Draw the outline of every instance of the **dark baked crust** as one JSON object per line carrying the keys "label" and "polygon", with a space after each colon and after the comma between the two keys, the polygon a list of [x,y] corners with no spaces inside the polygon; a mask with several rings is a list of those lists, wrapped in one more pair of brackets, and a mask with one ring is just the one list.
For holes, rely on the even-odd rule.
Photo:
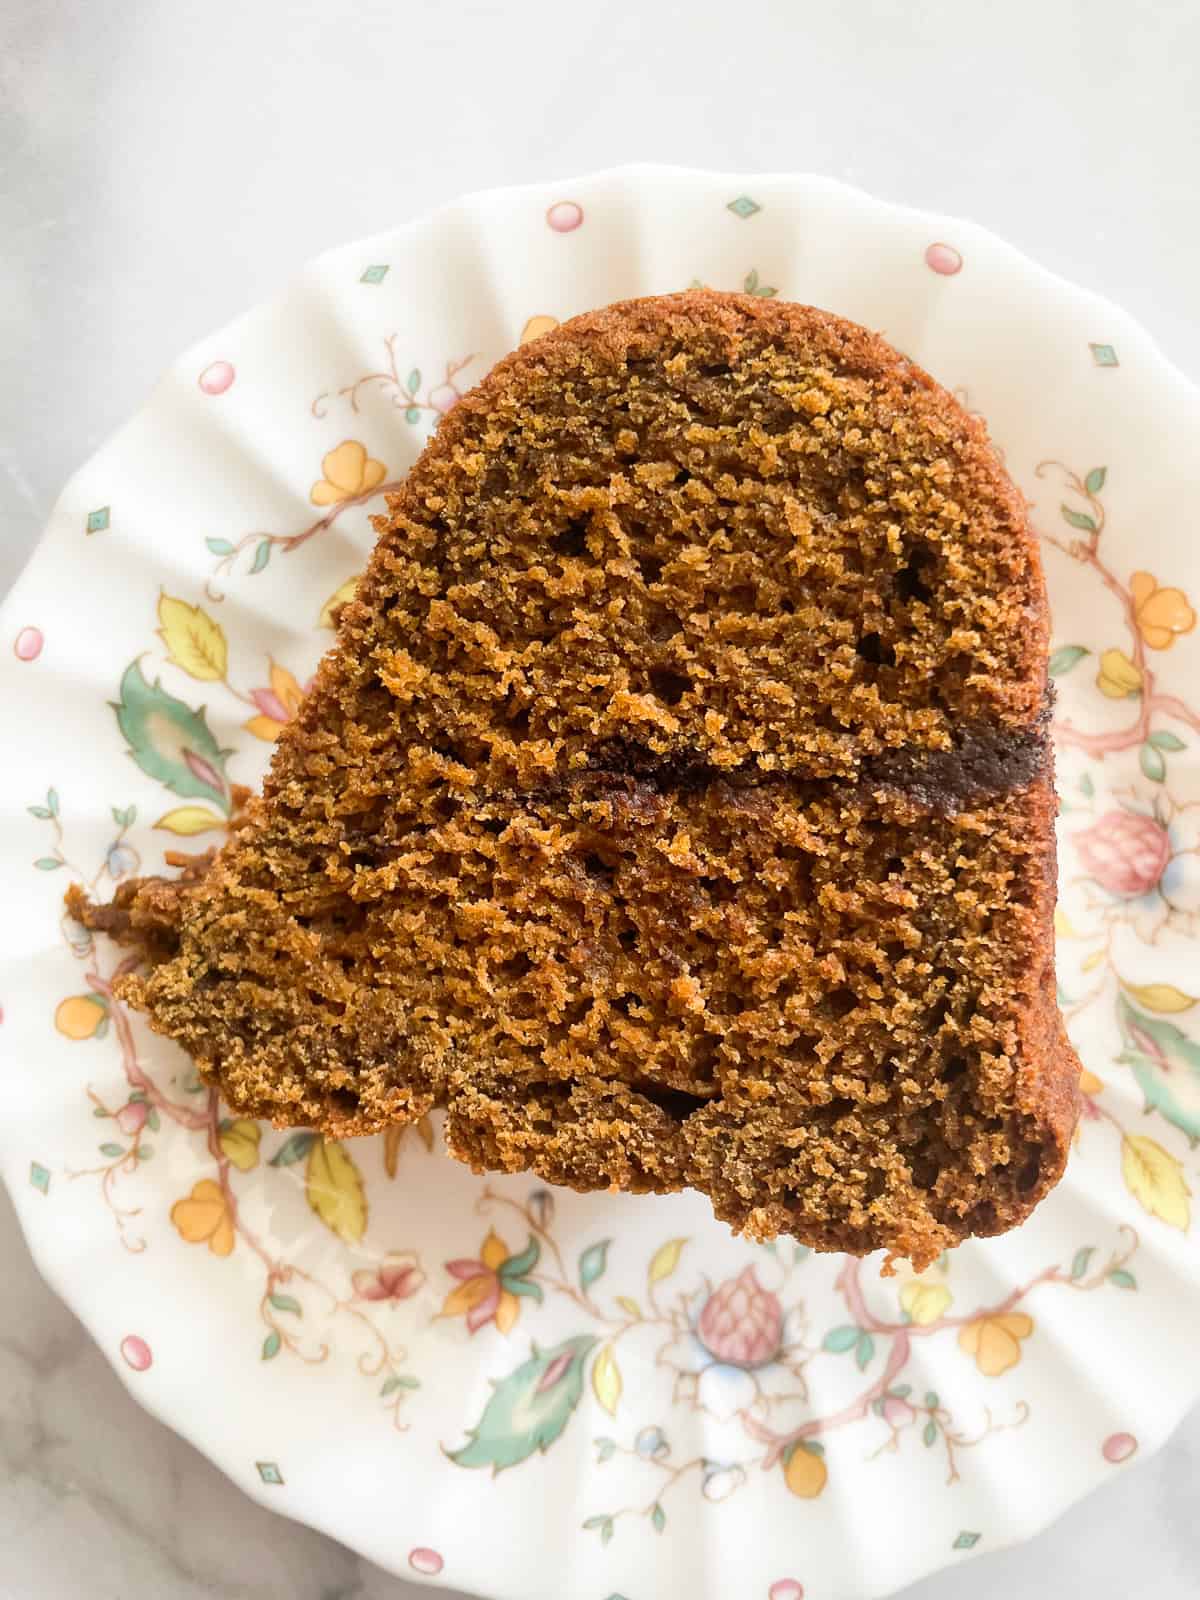
{"label": "dark baked crust", "polygon": [[822,1249],[887,1249],[921,1263],[964,1236],[1012,1227],[1059,1178],[1077,1111],[1078,1065],[1060,1025],[1053,978],[1054,798],[1046,716],[1047,614],[1040,566],[1021,501],[978,425],[923,373],[871,334],[811,307],[692,291],[582,316],[507,358],[448,416],[383,519],[372,564],[297,719],[283,732],[263,795],[210,869],[179,885],[125,884],[111,906],[78,913],[145,948],[153,970],[126,983],[126,996],[187,1048],[238,1111],[355,1134],[446,1106],[450,1149],[479,1168],[525,1169],[579,1188],[703,1189],[728,1221],[762,1238],[786,1230]]}

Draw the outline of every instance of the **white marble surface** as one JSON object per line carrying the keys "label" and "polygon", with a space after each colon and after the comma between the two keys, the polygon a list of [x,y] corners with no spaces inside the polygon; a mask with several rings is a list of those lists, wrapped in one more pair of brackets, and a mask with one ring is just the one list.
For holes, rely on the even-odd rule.
{"label": "white marble surface", "polygon": [[[1193,78],[1200,53],[1200,10],[1192,0],[1156,0],[1135,14],[1119,0],[863,0],[840,6],[825,0],[616,0],[602,8],[548,0],[324,0],[38,0],[0,0],[0,352],[0,591],[17,572],[66,476],[135,407],[175,352],[275,289],[306,256],[473,188],[648,158],[732,169],[818,169],[884,196],[971,216],[1059,271],[1118,300],[1150,327],[1183,370],[1200,379],[1200,325],[1194,316],[1200,216],[1195,200],[1200,114]],[[419,1591],[248,1502],[209,1464],[135,1407],[74,1319],[37,1279],[7,1201],[0,1203],[0,1600],[213,1600],[405,1600]],[[924,1581],[908,1600],[1155,1596],[1155,1600],[1195,1600],[1200,1552],[1193,1488],[1200,1479],[1200,1417],[1192,1416],[1161,1455],[1116,1479],[1034,1542]]]}

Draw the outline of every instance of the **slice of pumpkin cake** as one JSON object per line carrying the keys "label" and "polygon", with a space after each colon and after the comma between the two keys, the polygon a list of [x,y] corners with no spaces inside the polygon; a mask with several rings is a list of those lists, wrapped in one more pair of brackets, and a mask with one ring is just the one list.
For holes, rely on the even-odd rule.
{"label": "slice of pumpkin cake", "polygon": [[124,996],[188,1051],[237,1112],[352,1135],[446,1108],[449,1149],[477,1169],[524,1170],[579,1189],[702,1190],[735,1228],[860,1253],[882,1246],[921,1264],[969,1234],[992,1234],[1018,1223],[1061,1174],[1076,1113],[1078,1068],[1056,1011],[1052,935],[1055,878],[1045,590],[1024,508],[980,427],[920,370],[864,329],[804,306],[699,291],[617,305],[567,323],[510,356],[444,420],[379,526],[370,568],[298,715],[282,732],[263,793],[204,871],[121,886],[113,904],[79,914],[143,948],[148,969],[124,981]]}

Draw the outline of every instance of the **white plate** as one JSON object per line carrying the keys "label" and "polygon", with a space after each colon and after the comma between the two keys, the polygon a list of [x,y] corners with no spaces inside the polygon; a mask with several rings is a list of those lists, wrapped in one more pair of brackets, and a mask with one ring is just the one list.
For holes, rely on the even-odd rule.
{"label": "white plate", "polygon": [[[0,1160],[36,1259],[144,1402],[259,1499],[400,1572],[493,1597],[663,1600],[881,1595],[949,1562],[1024,1537],[1163,1438],[1197,1396],[1200,1259],[1193,1224],[1200,1114],[1200,636],[1188,597],[1200,594],[1200,549],[1192,531],[1200,398],[1124,314],[1056,280],[974,226],[887,206],[826,180],[636,168],[556,185],[492,192],[319,259],[275,302],[226,329],[176,363],[145,409],[75,477],[0,621],[5,815],[0,977],[5,1067]],[[62,918],[62,892],[75,877],[106,898],[115,880],[219,839],[232,781],[252,784],[330,634],[322,610],[363,564],[385,489],[403,477],[439,414],[522,337],[585,308],[695,282],[814,302],[880,330],[987,418],[1042,534],[1054,613],[1062,831],[1061,979],[1071,1031],[1086,1064],[1086,1114],[1066,1181],[1017,1234],[960,1249],[921,1278],[733,1239],[696,1196],[647,1199],[551,1193],[529,1178],[476,1179],[412,1131],[343,1148],[223,1118],[183,1056],[105,998],[120,953]]]}

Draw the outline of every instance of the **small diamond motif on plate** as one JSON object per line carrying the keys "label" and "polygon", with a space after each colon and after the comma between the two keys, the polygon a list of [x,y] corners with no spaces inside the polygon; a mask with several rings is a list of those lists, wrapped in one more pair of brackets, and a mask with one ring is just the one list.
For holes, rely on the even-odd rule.
{"label": "small diamond motif on plate", "polygon": [[255,1462],[260,1478],[265,1485],[281,1486],[285,1483],[280,1469],[275,1462]]}
{"label": "small diamond motif on plate", "polygon": [[1120,365],[1117,353],[1112,345],[1106,344],[1091,343],[1089,347],[1095,364],[1101,367],[1116,367]]}
{"label": "small diamond motif on plate", "polygon": [[763,208],[749,196],[741,195],[728,203],[726,208],[745,221]]}
{"label": "small diamond motif on plate", "polygon": [[88,512],[86,520],[86,531],[89,535],[107,530],[110,525],[110,509],[108,505]]}
{"label": "small diamond motif on plate", "polygon": [[367,267],[362,274],[359,281],[364,284],[377,285],[383,281],[389,270],[389,266],[385,264],[376,264]]}
{"label": "small diamond motif on plate", "polygon": [[956,1550],[968,1550],[973,1548],[979,1541],[982,1536],[979,1532],[965,1530],[960,1532],[954,1540],[952,1548]]}
{"label": "small diamond motif on plate", "polygon": [[48,1194],[51,1176],[49,1170],[39,1163],[31,1161],[29,1179],[32,1186],[44,1195]]}

